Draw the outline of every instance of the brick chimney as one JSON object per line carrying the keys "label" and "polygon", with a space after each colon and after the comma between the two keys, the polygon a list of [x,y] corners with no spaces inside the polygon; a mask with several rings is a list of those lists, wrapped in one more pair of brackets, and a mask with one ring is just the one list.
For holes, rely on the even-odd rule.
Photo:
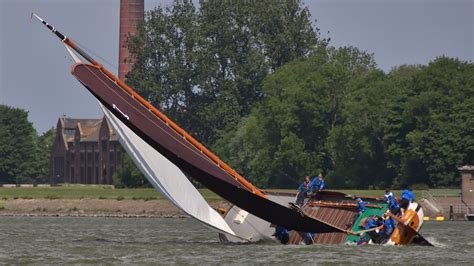
{"label": "brick chimney", "polygon": [[130,56],[128,49],[128,35],[134,35],[138,33],[138,25],[144,21],[144,0],[120,0],[120,10],[119,55],[119,77],[121,80],[125,80],[125,76],[132,68],[134,61]]}

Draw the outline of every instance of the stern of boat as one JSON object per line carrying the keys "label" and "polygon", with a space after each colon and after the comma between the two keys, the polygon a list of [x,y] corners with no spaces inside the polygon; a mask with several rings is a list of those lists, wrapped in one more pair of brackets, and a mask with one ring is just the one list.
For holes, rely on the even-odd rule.
{"label": "stern of boat", "polygon": [[403,245],[410,244],[418,233],[422,226],[424,214],[423,210],[419,204],[415,202],[411,202],[404,214],[401,218],[389,239],[388,244],[399,245]]}

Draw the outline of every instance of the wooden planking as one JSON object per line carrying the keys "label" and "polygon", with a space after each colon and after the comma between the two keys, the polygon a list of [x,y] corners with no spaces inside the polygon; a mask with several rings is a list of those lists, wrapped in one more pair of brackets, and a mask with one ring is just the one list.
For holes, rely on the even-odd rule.
{"label": "wooden planking", "polygon": [[[345,229],[347,225],[353,223],[353,218],[356,212],[352,210],[338,208],[322,207],[317,208],[313,207],[303,207],[304,211],[307,216],[312,217],[325,222],[334,226]],[[345,233],[316,233],[315,243],[322,244],[338,244],[343,243],[348,235]],[[300,244],[302,240],[303,233],[295,231],[291,231],[290,234],[289,244]]]}

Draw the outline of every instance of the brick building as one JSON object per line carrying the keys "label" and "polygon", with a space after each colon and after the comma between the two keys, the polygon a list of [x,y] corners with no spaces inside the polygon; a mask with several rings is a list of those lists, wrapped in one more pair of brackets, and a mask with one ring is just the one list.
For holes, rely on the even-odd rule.
{"label": "brick building", "polygon": [[112,176],[121,166],[122,147],[118,141],[118,137],[105,117],[101,119],[75,119],[62,117],[58,119],[56,131],[56,138],[53,144],[51,156],[51,175],[53,183],[70,183],[93,184],[112,184]]}

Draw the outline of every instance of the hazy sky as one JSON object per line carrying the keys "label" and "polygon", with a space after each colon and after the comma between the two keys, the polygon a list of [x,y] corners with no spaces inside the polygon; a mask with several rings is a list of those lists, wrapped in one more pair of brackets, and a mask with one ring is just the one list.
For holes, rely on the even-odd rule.
{"label": "hazy sky", "polygon": [[[29,118],[40,133],[54,126],[61,115],[78,118],[98,118],[102,115],[93,96],[82,87],[69,72],[72,63],[57,38],[35,21],[29,22],[30,14],[33,10],[61,31],[114,65],[112,67],[103,62],[109,69],[115,72],[118,60],[119,0],[0,0],[0,103],[29,110]],[[350,44],[368,52],[374,53],[376,61],[381,69],[388,71],[394,66],[402,64],[426,64],[437,56],[444,55],[474,61],[474,0],[313,0],[305,1],[323,36],[331,38],[331,45],[338,47]],[[171,1],[145,0],[145,8],[148,10]]]}

